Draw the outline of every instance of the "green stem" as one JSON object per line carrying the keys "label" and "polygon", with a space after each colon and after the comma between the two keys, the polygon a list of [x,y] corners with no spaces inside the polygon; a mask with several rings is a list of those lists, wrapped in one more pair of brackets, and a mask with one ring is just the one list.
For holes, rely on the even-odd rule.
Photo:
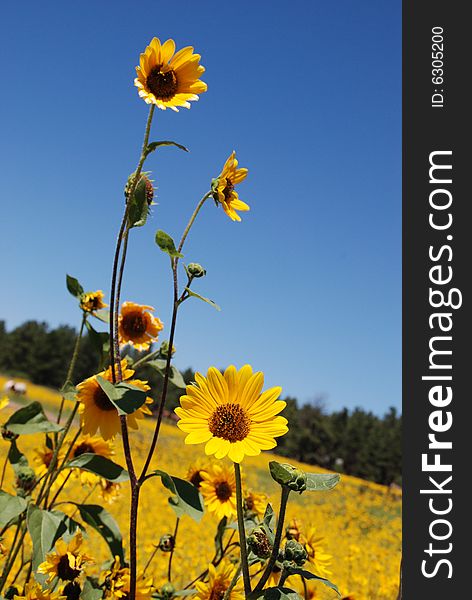
{"label": "green stem", "polygon": [[[158,438],[162,420],[167,394],[168,386],[171,370],[172,350],[175,333],[177,314],[180,303],[183,298],[179,298],[178,281],[177,269],[179,257],[171,260],[173,280],[173,308],[169,338],[169,348],[164,375],[163,385],[160,404],[155,428],[148,454],[138,481],[142,484],[146,478],[147,472],[154,453]],[[211,196],[211,192],[207,192],[198,203],[184,231],[177,250],[179,254],[183,248],[185,241],[198,214],[207,199]]]}
{"label": "green stem", "polygon": [[264,572],[261,578],[255,588],[255,591],[261,591],[268,580],[278,557],[282,535],[288,498],[291,490],[286,486],[282,486],[281,493],[281,501],[276,532],[272,552]]}
{"label": "green stem", "polygon": [[72,474],[72,470],[69,471],[69,472],[62,483],[59,487],[53,498],[49,504],[48,510],[52,509],[58,497],[63,490],[68,481]]}
{"label": "green stem", "polygon": [[173,559],[176,542],[178,531],[179,524],[180,520],[181,519],[177,518],[175,527],[173,535],[173,545],[169,556],[168,569],[168,581],[171,582],[172,576],[172,561]]}
{"label": "green stem", "polygon": [[237,515],[240,544],[241,566],[243,575],[245,595],[247,598],[251,592],[251,586],[247,553],[247,548],[244,521],[241,473],[240,465],[238,463],[234,463],[235,476],[236,482],[236,493]]}
{"label": "green stem", "polygon": [[143,578],[145,574],[150,565],[151,564],[159,549],[159,546],[155,546],[155,547],[148,560],[142,572]]}
{"label": "green stem", "polygon": [[5,564],[4,570],[1,577],[0,582],[0,594],[6,582],[9,574],[14,565],[17,556],[22,546],[27,530],[26,526],[24,527],[20,536],[18,537],[21,527],[23,521],[19,521],[14,540],[9,556]]}
{"label": "green stem", "polygon": [[4,460],[2,470],[0,485],[0,489],[3,488],[4,479],[6,471],[6,467],[8,462],[8,453],[7,453]]}
{"label": "green stem", "polygon": [[283,569],[281,575],[279,582],[277,586],[278,587],[282,588],[286,580],[289,575],[289,572],[285,569]]}
{"label": "green stem", "polygon": [[[81,325],[75,344],[71,360],[69,366],[65,381],[63,387],[69,383],[73,383],[72,382],[73,373],[78,356],[82,337],[87,318],[87,313],[83,312],[82,320]],[[63,395],[61,402],[57,420],[58,425],[61,419],[65,400]]]}

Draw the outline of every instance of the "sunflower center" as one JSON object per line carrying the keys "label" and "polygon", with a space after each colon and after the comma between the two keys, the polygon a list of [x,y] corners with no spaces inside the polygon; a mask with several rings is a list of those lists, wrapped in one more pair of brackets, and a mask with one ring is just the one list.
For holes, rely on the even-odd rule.
{"label": "sunflower center", "polygon": [[43,460],[43,461],[46,467],[49,467],[52,459],[53,453],[52,451],[47,451],[44,453]]}
{"label": "sunflower center", "polygon": [[146,84],[148,88],[154,95],[157,99],[164,100],[169,100],[176,94],[178,86],[175,72],[171,69],[165,72],[161,71],[162,65],[156,65],[149,74],[146,79]]}
{"label": "sunflower center", "polygon": [[235,186],[229,178],[226,178],[226,185],[224,189],[223,188],[223,193],[224,197],[227,202],[231,200],[231,196]]}
{"label": "sunflower center", "polygon": [[60,579],[67,580],[71,581],[77,578],[80,574],[80,569],[75,569],[70,566],[68,554],[61,556],[61,557],[57,566],[57,573]]}
{"label": "sunflower center", "polygon": [[224,481],[222,482],[218,482],[215,486],[215,492],[218,499],[222,501],[226,501],[230,498],[232,494],[232,490],[228,482]]}
{"label": "sunflower center", "polygon": [[70,581],[64,588],[62,595],[66,596],[67,600],[79,600],[79,599],[81,592],[81,587],[79,583]]}
{"label": "sunflower center", "polygon": [[77,446],[74,451],[74,457],[76,457],[86,453],[95,453],[95,451],[92,445],[87,443],[88,442],[83,442]]}
{"label": "sunflower center", "polygon": [[248,496],[245,500],[245,504],[246,508],[248,511],[252,511],[254,508],[254,500],[252,496]]}
{"label": "sunflower center", "polygon": [[250,419],[245,410],[238,403],[225,403],[227,404],[218,405],[208,421],[209,429],[214,436],[230,441],[232,443],[245,439],[249,433],[250,427]]}
{"label": "sunflower center", "polygon": [[122,327],[126,335],[131,337],[143,335],[146,331],[146,322],[141,314],[130,314],[123,317],[122,323]]}
{"label": "sunflower center", "polygon": [[225,582],[226,581],[216,580],[214,583],[209,595],[209,600],[221,600],[224,596],[226,590],[228,586]]}
{"label": "sunflower center", "polygon": [[115,406],[113,404],[99,385],[97,385],[93,396],[93,400],[96,406],[101,410],[106,412],[116,410]]}

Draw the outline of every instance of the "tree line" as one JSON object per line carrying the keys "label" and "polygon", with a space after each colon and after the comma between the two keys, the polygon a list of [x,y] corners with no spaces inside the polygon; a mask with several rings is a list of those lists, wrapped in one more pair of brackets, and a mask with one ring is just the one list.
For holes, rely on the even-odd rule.
{"label": "tree line", "polygon": [[[401,434],[402,418],[393,407],[382,418],[359,407],[353,410],[343,409],[329,413],[320,402],[300,404],[296,398],[284,398],[288,405],[282,414],[289,420],[289,432],[279,440],[276,452],[280,455],[384,484],[401,484]],[[60,326],[52,330],[46,322],[28,321],[10,331],[6,330],[5,322],[0,320],[0,372],[13,377],[25,377],[34,383],[59,389],[64,382],[78,331],[69,326]],[[96,372],[100,365],[100,357],[97,351],[96,341],[86,334],[81,342],[81,349],[74,373],[74,382],[78,383]],[[148,380],[154,398],[159,398],[162,387],[162,375],[149,367],[140,370],[139,378]],[[170,383],[166,405],[170,415],[185,391]],[[181,372],[185,382],[189,383],[194,380],[194,371],[189,368]]]}

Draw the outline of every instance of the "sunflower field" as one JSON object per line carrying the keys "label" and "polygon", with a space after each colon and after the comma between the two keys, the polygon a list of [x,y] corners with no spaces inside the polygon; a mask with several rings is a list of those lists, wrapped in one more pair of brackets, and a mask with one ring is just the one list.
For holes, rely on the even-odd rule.
{"label": "sunflower field", "polygon": [[[156,192],[146,162],[163,146],[185,147],[170,140],[150,141],[155,110],[187,108],[207,90],[201,58],[190,45],[177,51],[173,40],[153,39],[140,56],[134,83],[141,98],[149,107],[140,157],[124,188],[123,214],[114,255],[109,299],[102,290],[88,291],[74,276],[66,275],[66,287],[77,303],[81,324],[64,384],[58,392],[27,383],[24,396],[12,389],[1,401],[1,429],[2,437],[0,507],[0,595],[9,600],[141,600],[189,597],[201,600],[307,600],[315,598],[395,600],[398,596],[401,546],[401,497],[396,490],[297,463],[286,464],[270,453],[291,426],[281,414],[287,403],[280,399],[281,387],[264,388],[264,375],[247,364],[219,369],[209,365],[206,373],[195,373],[195,381],[187,386],[174,363],[174,337],[179,311],[183,303],[202,301],[214,309],[220,308],[193,287],[207,275],[204,266],[184,259],[184,245],[204,204],[213,202],[223,217],[236,222],[251,209],[237,191],[249,172],[240,166],[234,150],[222,163],[222,168],[198,201],[177,243],[166,231],[158,230],[153,237],[169,267],[169,285],[174,302],[170,321],[164,324],[151,306],[120,299],[128,248],[134,235],[143,234]],[[101,361],[101,371],[74,385],[74,370],[85,330],[92,337]],[[163,376],[163,386],[157,398],[139,372],[145,365]],[[165,408],[169,384],[186,389],[173,415]],[[109,329],[105,332],[95,329],[99,320]]]}

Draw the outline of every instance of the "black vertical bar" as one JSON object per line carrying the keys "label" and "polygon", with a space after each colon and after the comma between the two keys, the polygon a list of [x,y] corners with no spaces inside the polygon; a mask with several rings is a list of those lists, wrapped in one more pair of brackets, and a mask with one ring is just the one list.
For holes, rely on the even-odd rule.
{"label": "black vertical bar", "polygon": [[[403,5],[403,357],[404,474],[403,567],[403,598],[407,600],[443,600],[471,597],[469,571],[471,532],[471,460],[472,422],[471,417],[472,395],[469,380],[472,372],[471,323],[472,199],[469,180],[471,173],[471,123],[468,93],[471,72],[470,21],[466,15],[470,5],[466,2],[427,0],[406,0]],[[435,442],[452,443],[452,448],[434,448]],[[435,460],[441,469],[451,467],[451,471],[433,471]],[[444,299],[456,307],[442,305],[441,292]],[[432,163],[442,166],[431,171]],[[422,455],[426,455],[426,464],[422,466]]]}

